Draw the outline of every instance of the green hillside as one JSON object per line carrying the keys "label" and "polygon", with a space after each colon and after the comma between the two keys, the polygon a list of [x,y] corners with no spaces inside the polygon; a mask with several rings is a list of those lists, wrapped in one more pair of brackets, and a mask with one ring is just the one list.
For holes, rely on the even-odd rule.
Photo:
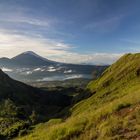
{"label": "green hillside", "polygon": [[33,125],[47,120],[57,115],[61,110],[71,104],[71,97],[67,96],[62,93],[58,93],[53,91],[46,91],[29,86],[25,84],[12,79],[2,71],[0,69],[0,140],[5,139],[10,139],[17,136],[27,132],[32,127],[29,127]]}
{"label": "green hillside", "polygon": [[127,54],[121,58],[114,64],[105,71],[100,78],[96,80],[89,83],[86,89],[92,91],[92,96],[87,99],[81,101],[72,107],[70,108],[71,116],[66,119],[53,119],[45,123],[40,124],[35,126],[31,133],[23,137],[19,137],[15,140],[127,140],[125,139],[131,140],[140,139],[140,54]]}

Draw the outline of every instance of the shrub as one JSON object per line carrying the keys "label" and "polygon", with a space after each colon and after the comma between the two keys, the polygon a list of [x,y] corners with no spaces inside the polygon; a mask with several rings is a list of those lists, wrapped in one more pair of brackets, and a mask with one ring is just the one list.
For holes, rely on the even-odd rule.
{"label": "shrub", "polygon": [[132,105],[129,103],[121,103],[120,105],[119,103],[115,110],[118,111],[119,111],[124,108],[130,107]]}
{"label": "shrub", "polygon": [[19,132],[19,136],[23,136],[27,134],[28,134],[28,130],[26,129],[21,130]]}

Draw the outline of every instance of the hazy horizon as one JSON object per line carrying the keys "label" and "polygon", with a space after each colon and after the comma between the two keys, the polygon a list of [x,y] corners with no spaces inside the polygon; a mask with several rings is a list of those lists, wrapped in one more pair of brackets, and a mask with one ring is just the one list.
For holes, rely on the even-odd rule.
{"label": "hazy horizon", "polygon": [[[77,64],[92,65],[111,65],[111,63],[105,62],[105,63],[95,60],[92,62],[71,62],[55,60],[53,58],[51,59],[52,58],[48,59],[48,58],[43,56],[42,55],[37,53],[33,51],[23,51],[25,52],[21,52],[10,57],[6,56],[4,56],[0,57],[0,60],[2,58],[6,58],[11,59],[19,56],[23,54],[34,55],[37,57],[41,58],[42,57],[42,58],[48,60],[56,62],[55,61],[57,62],[69,64]],[[95,56],[94,57],[98,56],[97,57],[100,55],[104,55],[102,54],[94,54]],[[117,56],[118,58],[119,59],[121,56],[120,57],[118,56],[117,55],[116,53],[116,58]],[[117,61],[117,59],[115,60],[114,58],[114,61]]]}

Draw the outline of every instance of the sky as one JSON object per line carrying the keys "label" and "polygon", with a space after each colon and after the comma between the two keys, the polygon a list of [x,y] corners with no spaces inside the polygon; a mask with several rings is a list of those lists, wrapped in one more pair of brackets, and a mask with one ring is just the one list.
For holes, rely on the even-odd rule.
{"label": "sky", "polygon": [[16,55],[23,52],[28,51],[33,51],[38,54],[46,58],[57,61],[69,63],[77,63],[100,64],[110,64],[117,60],[121,56],[126,53],[131,53],[140,52],[140,0],[0,0],[0,57],[7,57],[11,58]]}

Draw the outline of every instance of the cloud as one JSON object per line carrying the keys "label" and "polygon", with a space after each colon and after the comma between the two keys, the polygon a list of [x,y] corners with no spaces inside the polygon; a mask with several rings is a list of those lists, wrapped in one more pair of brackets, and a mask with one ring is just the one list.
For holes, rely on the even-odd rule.
{"label": "cloud", "polygon": [[135,53],[140,52],[140,42],[138,37],[134,37],[133,34],[131,37],[127,38],[122,38],[118,40],[121,41],[123,48],[125,48],[125,52],[129,53],[127,52]]}
{"label": "cloud", "polygon": [[6,32],[0,32],[0,57],[12,57],[19,54],[20,53],[31,50],[37,53],[42,56],[52,60],[69,63],[83,63],[102,64],[110,64],[112,63],[122,55],[123,54],[115,54],[101,53],[79,54],[81,53],[72,52],[72,49],[74,46],[57,41],[37,36],[27,36],[16,34],[15,34],[8,32],[4,31]]}
{"label": "cloud", "polygon": [[[10,32],[14,32],[19,34],[30,35],[30,36],[34,34],[43,35],[48,37],[57,38],[73,38],[75,37],[73,34],[64,32],[58,29],[58,28],[64,24],[65,24],[65,21],[63,21],[58,18],[50,16],[47,14],[46,13],[41,15],[35,14],[36,13],[36,9],[29,9],[26,7],[22,7],[18,5],[14,5],[2,4],[1,3],[0,1],[0,30],[10,30]],[[68,20],[67,23],[68,25]]]}
{"label": "cloud", "polygon": [[74,63],[89,64],[95,64],[100,65],[107,64],[111,64],[113,63],[123,55],[122,53],[97,53],[83,54],[68,52],[66,52],[66,54],[62,56],[58,56],[54,57],[54,60],[68,63]]}
{"label": "cloud", "polygon": [[139,39],[135,38],[134,40],[133,37],[130,39],[123,39],[125,38],[119,40],[121,41],[134,46],[140,46],[140,42]]}
{"label": "cloud", "polygon": [[72,47],[71,46],[62,42],[60,42],[53,40],[37,36],[26,36],[18,34],[14,34],[9,32],[0,32],[0,54],[1,58],[3,56],[13,57],[13,56],[25,51],[30,50],[34,51],[44,56],[53,55],[62,55],[68,50]]}
{"label": "cloud", "polygon": [[14,18],[16,17],[12,18],[11,17],[9,18],[4,18],[0,19],[0,22],[11,24],[28,24],[33,26],[50,27],[50,20],[46,20],[46,22],[44,19],[44,21],[40,19],[35,18],[23,17],[19,16],[19,17]]}
{"label": "cloud", "polygon": [[44,31],[48,30],[52,30],[54,27],[57,21],[57,20],[52,17],[50,17],[46,14],[41,16],[36,13],[35,14],[36,9],[26,6],[22,6],[20,2],[8,1],[1,1],[0,4],[0,27],[1,29],[18,30],[19,32],[23,32],[27,31],[30,32],[34,31],[39,31],[44,30]]}
{"label": "cloud", "polygon": [[124,16],[122,15],[118,16],[115,16],[99,20],[91,22],[91,23],[85,25],[84,28],[84,29],[89,30],[95,31],[96,32],[100,32],[104,33],[113,31],[118,28],[119,24],[120,26],[121,21]]}

